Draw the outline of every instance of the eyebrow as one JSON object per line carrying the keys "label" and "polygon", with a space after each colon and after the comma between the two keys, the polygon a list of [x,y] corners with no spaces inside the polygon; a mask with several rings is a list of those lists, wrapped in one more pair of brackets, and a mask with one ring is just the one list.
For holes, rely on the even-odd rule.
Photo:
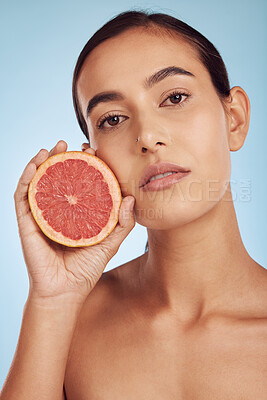
{"label": "eyebrow", "polygon": [[[174,66],[170,66],[162,69],[158,71],[144,81],[143,86],[146,90],[150,89],[157,83],[170,76],[177,75],[185,75],[193,77],[196,76],[192,73],[179,67]],[[86,111],[86,117],[88,118],[93,109],[99,104],[102,103],[113,101],[125,100],[125,98],[121,92],[111,91],[105,91],[107,92],[102,92],[94,96],[88,103]]]}

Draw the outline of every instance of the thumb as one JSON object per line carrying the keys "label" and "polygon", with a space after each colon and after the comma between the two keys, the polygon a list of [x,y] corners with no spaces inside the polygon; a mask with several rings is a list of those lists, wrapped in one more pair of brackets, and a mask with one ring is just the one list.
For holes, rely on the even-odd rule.
{"label": "thumb", "polygon": [[[119,227],[124,229],[127,228],[131,230],[133,227],[135,223],[134,214],[133,210],[135,203],[135,198],[132,196],[128,196],[123,199],[120,209],[119,216]],[[132,227],[130,226],[133,225]]]}
{"label": "thumb", "polygon": [[132,196],[126,196],[122,201],[120,208],[119,215],[119,219],[118,223],[114,229],[106,239],[104,239],[106,246],[108,246],[113,254],[117,252],[120,245],[133,228],[135,225],[134,211],[133,210],[135,202],[135,198]]}

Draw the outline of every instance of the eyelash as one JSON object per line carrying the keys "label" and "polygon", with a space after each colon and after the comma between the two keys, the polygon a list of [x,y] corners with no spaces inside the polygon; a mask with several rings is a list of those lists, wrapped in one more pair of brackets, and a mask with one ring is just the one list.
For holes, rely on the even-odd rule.
{"label": "eyelash", "polygon": [[[97,125],[97,128],[100,129],[116,129],[117,127],[117,125],[109,127],[110,128],[103,127],[103,125],[109,118],[116,117],[123,117],[123,115],[114,113],[111,112],[104,116],[102,118]],[[169,94],[163,102],[163,103],[170,98],[177,95],[184,96],[187,98],[191,95],[190,94],[178,91],[173,91],[173,92]],[[184,106],[184,101],[185,103],[186,99],[178,103],[173,105],[176,105],[180,107]]]}

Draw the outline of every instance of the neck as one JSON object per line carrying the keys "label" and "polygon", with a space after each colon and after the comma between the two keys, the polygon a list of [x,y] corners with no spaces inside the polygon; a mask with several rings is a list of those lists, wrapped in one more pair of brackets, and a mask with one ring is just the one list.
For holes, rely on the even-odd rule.
{"label": "neck", "polygon": [[148,230],[149,251],[145,255],[140,265],[140,282],[146,294],[158,304],[172,311],[183,321],[197,320],[204,316],[218,312],[226,312],[227,308],[233,310],[239,307],[237,303],[245,299],[256,263],[249,256],[243,244],[240,234],[230,188],[229,188],[222,199],[208,212],[196,220],[180,227],[170,230]]}

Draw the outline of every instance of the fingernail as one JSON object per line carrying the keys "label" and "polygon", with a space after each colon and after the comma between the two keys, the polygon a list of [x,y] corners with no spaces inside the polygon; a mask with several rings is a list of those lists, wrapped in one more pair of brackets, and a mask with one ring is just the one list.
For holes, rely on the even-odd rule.
{"label": "fingernail", "polygon": [[81,147],[82,151],[86,150],[87,146],[86,144],[82,144]]}

